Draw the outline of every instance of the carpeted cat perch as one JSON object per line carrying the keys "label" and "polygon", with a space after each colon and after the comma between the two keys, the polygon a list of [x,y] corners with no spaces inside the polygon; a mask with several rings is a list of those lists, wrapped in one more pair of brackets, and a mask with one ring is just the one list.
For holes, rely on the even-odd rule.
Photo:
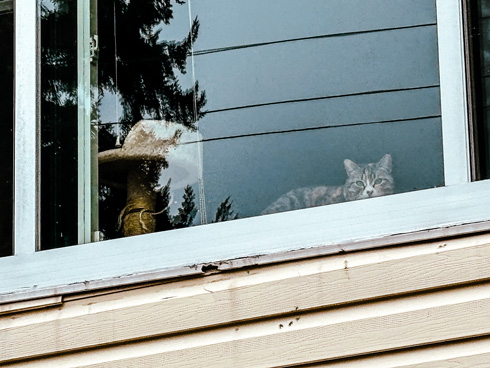
{"label": "carpeted cat perch", "polygon": [[99,171],[99,179],[101,183],[105,183],[111,186],[127,189],[127,197],[126,204],[119,216],[119,225],[123,236],[137,235],[154,232],[156,223],[155,219],[156,211],[156,194],[155,189],[161,169],[167,166],[166,157],[169,151],[178,145],[184,128],[182,125],[163,121],[149,120],[142,120],[134,125],[128,134],[122,147],[98,153]]}

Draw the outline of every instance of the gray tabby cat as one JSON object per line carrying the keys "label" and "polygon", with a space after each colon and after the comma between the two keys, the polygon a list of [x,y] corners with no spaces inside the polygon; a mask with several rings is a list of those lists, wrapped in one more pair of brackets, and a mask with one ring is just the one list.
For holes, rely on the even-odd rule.
{"label": "gray tabby cat", "polygon": [[290,191],[280,197],[263,211],[261,214],[268,214],[318,206],[354,200],[387,195],[394,193],[394,180],[391,174],[392,170],[392,158],[390,154],[385,154],[378,163],[361,164],[357,164],[348,159],[344,160],[344,166],[347,174],[347,178],[345,184],[341,186],[322,186],[299,188]]}

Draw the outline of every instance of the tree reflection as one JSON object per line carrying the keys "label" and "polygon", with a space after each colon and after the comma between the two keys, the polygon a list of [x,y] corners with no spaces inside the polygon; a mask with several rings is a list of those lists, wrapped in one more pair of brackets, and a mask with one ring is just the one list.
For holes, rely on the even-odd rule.
{"label": "tree reflection", "polygon": [[[185,73],[188,59],[199,32],[199,21],[195,17],[187,34],[179,41],[163,39],[162,34],[167,26],[174,20],[174,6],[183,6],[186,1],[117,1],[113,3],[98,3],[98,28],[100,46],[98,84],[100,94],[110,91],[118,96],[123,109],[120,124],[123,141],[130,129],[143,118],[175,122],[194,130],[196,121],[203,116],[202,111],[205,104],[205,94],[200,89],[197,81],[188,89],[182,88],[176,72]],[[108,195],[101,199],[100,216],[100,229],[110,238],[118,236],[113,219],[119,217],[123,224],[119,226],[125,236],[168,228],[189,226],[192,222],[183,220],[193,218],[192,211],[195,205],[188,202],[195,200],[188,193],[179,212],[180,220],[175,220],[172,216],[168,222],[163,215],[152,216],[166,211],[162,204],[169,202],[169,198],[160,198],[165,194],[165,190],[159,192],[157,200],[153,199],[156,193],[148,193],[147,198],[125,196],[128,188],[107,187]],[[144,163],[137,171],[150,167],[152,172],[146,174],[143,180],[150,181],[149,186],[141,182],[136,185],[148,187],[151,191],[156,185],[160,171],[166,165]],[[107,127],[103,126],[99,138],[99,150],[114,149],[115,131],[113,126]],[[104,206],[104,200],[111,200],[112,206]],[[128,210],[134,207],[136,214]]]}
{"label": "tree reflection", "polygon": [[76,221],[78,200],[77,185],[77,99],[76,91],[77,75],[77,49],[76,0],[43,0],[41,7],[41,215],[41,242],[44,248],[51,248],[74,244],[77,242],[77,225]]}
{"label": "tree reflection", "polygon": [[[94,110],[92,118],[99,126],[97,135],[99,152],[115,149],[116,130],[113,124],[101,124],[98,108],[104,95],[113,94],[117,96],[122,107],[122,118],[116,122],[123,142],[131,128],[142,119],[164,120],[180,124],[184,127],[194,130],[196,121],[202,117],[206,98],[197,81],[188,88],[182,88],[177,73],[185,74],[190,53],[199,33],[199,22],[197,18],[193,19],[187,33],[178,41],[164,39],[164,30],[174,19],[174,7],[186,5],[184,0],[115,0],[111,1],[99,1],[92,11],[96,11],[99,52],[92,61],[97,69],[95,91],[98,98],[92,102]],[[43,0],[41,8],[41,94],[42,144],[41,148],[42,198],[42,239],[43,249],[77,244],[77,210],[79,201],[77,189],[78,158],[77,105],[77,0]],[[120,178],[120,183],[101,182],[99,197],[100,228],[109,239],[120,236],[118,232],[126,210],[142,208],[138,203],[126,204],[126,178]],[[182,205],[177,216],[171,216],[168,211],[170,183],[158,192],[154,208],[141,210],[139,217],[145,212],[154,212],[157,217],[157,230],[190,226],[196,213],[194,191],[189,185],[185,190]],[[155,188],[158,176],[165,163],[146,163],[136,169],[145,169],[150,188]]]}
{"label": "tree reflection", "polygon": [[[147,118],[177,122],[192,128],[196,120],[202,117],[202,109],[205,103],[205,94],[199,90],[198,81],[190,88],[182,89],[175,71],[185,74],[188,56],[199,32],[199,20],[194,19],[188,34],[180,41],[166,40],[161,39],[162,30],[173,20],[173,2],[169,0],[149,0],[131,1],[115,0],[115,7],[112,2],[100,1],[98,7],[98,28],[100,51],[98,60],[99,70],[98,81],[100,94],[107,90],[118,94],[123,108],[122,122],[128,129],[143,117]],[[185,1],[175,0],[177,6],[185,4]],[[196,105],[194,110],[194,97]]]}
{"label": "tree reflection", "polygon": [[[185,5],[185,1],[155,0],[114,0],[114,2],[99,1],[96,8],[100,51],[96,60],[98,64],[97,86],[99,97],[108,91],[118,94],[122,107],[122,139],[136,122],[143,118],[162,119],[179,123],[193,129],[196,120],[202,116],[201,111],[205,103],[205,94],[199,90],[198,83],[185,90],[181,86],[175,72],[185,73],[188,54],[198,35],[199,23],[195,18],[188,33],[180,41],[160,40],[160,32],[173,20],[173,7]],[[58,247],[77,243],[77,210],[78,206],[77,177],[78,173],[77,152],[77,0],[43,0],[41,6],[41,95],[41,128],[42,242],[44,248]],[[105,185],[100,194],[101,226],[114,236],[117,216],[125,197],[124,191]],[[106,150],[114,147],[115,137],[114,129],[110,126],[101,128],[98,135],[99,150]],[[117,25],[117,45],[114,41],[114,21]],[[114,60],[117,51],[117,76]]]}

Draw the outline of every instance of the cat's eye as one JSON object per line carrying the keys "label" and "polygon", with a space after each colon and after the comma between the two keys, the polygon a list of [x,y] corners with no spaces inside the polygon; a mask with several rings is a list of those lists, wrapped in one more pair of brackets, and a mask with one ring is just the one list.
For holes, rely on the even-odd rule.
{"label": "cat's eye", "polygon": [[364,187],[364,183],[361,181],[356,181],[356,185],[360,187]]}
{"label": "cat's eye", "polygon": [[382,183],[383,180],[378,178],[378,179],[375,180],[374,185],[378,185]]}

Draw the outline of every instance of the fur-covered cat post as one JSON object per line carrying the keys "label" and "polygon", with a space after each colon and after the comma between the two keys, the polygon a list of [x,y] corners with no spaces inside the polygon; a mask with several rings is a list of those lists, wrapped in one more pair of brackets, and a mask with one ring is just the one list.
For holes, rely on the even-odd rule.
{"label": "fur-covered cat post", "polygon": [[98,157],[99,161],[99,170],[101,182],[105,182],[114,186],[127,186],[127,199],[126,204],[119,216],[119,224],[123,236],[137,235],[154,232],[156,224],[155,215],[156,192],[155,188],[161,168],[167,166],[166,157],[168,151],[178,145],[182,132],[183,126],[163,121],[143,120],[133,126],[121,148],[100,152]]}

